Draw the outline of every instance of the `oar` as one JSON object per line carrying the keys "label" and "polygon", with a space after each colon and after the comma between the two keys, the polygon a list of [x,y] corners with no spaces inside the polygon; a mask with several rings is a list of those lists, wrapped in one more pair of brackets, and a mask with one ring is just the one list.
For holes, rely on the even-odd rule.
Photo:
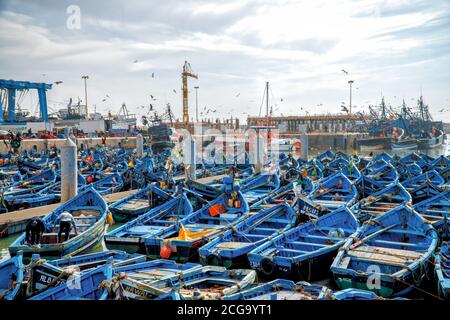
{"label": "oar", "polygon": [[379,230],[371,234],[360,240],[359,240],[350,246],[350,250],[352,250],[376,236],[397,226],[399,225],[397,224],[395,224]]}

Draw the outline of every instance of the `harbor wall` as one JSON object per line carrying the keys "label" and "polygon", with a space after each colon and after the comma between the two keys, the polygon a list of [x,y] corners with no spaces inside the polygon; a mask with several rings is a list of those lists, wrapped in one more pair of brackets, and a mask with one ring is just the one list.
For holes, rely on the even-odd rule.
{"label": "harbor wall", "polygon": [[[53,146],[60,148],[64,143],[66,139],[24,139],[21,143],[20,151],[26,151],[24,150],[32,151],[35,145],[38,152],[49,149]],[[107,147],[118,147],[119,142],[124,149],[130,150],[136,148],[136,137],[107,137],[106,142]],[[85,148],[103,144],[101,138],[78,138],[76,142],[79,149],[82,144]],[[9,142],[7,142],[7,146],[3,141],[0,140],[0,152],[5,153],[9,151]]]}
{"label": "harbor wall", "polygon": [[[310,149],[324,150],[329,148],[337,150],[341,150],[356,149],[356,140],[364,137],[368,134],[360,133],[333,133],[321,132],[319,133],[308,133],[308,144]],[[280,134],[280,138],[295,139],[300,139],[300,134]]]}

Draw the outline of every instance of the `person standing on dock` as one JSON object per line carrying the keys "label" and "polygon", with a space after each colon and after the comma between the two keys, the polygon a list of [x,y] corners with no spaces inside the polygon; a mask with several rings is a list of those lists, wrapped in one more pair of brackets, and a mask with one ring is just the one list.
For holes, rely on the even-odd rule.
{"label": "person standing on dock", "polygon": [[27,243],[33,246],[36,245],[40,245],[40,241],[43,234],[45,230],[45,225],[42,220],[42,219],[38,217],[34,217],[27,223],[26,228],[26,243]]}
{"label": "person standing on dock", "polygon": [[105,147],[106,147],[106,137],[104,134],[101,139],[102,141],[102,146]]}
{"label": "person standing on dock", "polygon": [[[59,221],[58,243],[61,243],[68,240],[69,238],[70,232],[73,226],[75,234],[76,235],[77,235],[77,231],[75,222],[73,217],[71,213],[67,211],[63,211],[55,221],[55,226]],[[65,233],[64,240],[63,242],[61,237],[63,232]]]}

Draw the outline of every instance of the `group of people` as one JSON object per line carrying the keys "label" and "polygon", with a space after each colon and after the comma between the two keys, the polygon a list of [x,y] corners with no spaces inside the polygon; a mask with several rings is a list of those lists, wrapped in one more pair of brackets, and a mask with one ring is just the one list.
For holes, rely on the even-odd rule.
{"label": "group of people", "polygon": [[[72,214],[68,211],[63,211],[54,222],[53,229],[59,222],[59,228],[57,240],[58,243],[61,243],[69,239],[70,232],[74,229],[75,235],[78,235],[77,230],[74,218]],[[45,222],[39,217],[34,217],[27,223],[26,230],[26,244],[33,246],[39,246],[41,243],[43,235],[46,230]]]}

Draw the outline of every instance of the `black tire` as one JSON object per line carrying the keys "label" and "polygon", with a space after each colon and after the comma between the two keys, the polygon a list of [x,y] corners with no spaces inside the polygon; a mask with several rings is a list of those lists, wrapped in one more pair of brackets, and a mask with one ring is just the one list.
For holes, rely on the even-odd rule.
{"label": "black tire", "polygon": [[274,273],[276,268],[275,264],[272,260],[272,259],[266,257],[262,259],[260,263],[260,267],[259,269],[262,274],[266,276],[272,276]]}
{"label": "black tire", "polygon": [[216,254],[209,254],[207,258],[207,263],[208,265],[217,266],[221,266],[223,265],[223,261],[221,257],[222,256],[220,256]]}

